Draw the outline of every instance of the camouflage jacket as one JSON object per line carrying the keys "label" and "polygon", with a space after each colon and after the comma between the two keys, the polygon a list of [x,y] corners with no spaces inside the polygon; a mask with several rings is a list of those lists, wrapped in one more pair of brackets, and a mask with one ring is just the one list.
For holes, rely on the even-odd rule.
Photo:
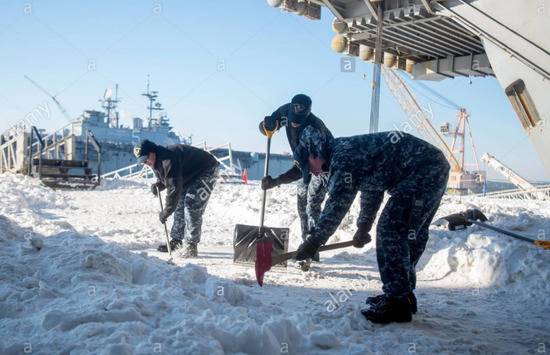
{"label": "camouflage jacket", "polygon": [[413,183],[407,186],[415,186],[416,181],[420,182],[428,176],[431,167],[437,165],[448,164],[444,155],[439,149],[424,141],[411,135],[397,131],[392,131],[349,137],[335,138],[330,144],[330,159],[328,189],[329,196],[311,239],[316,245],[323,245],[336,230],[352,204],[358,191],[362,192],[360,217],[357,224],[367,224],[369,229],[373,223],[386,191],[391,194],[399,186],[405,185],[400,183],[407,180]]}

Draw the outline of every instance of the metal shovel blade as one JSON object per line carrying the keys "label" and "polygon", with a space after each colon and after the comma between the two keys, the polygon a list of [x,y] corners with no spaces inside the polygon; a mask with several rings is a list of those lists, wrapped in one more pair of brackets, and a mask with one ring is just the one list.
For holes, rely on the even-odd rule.
{"label": "metal shovel blade", "polygon": [[489,229],[516,239],[524,241],[546,250],[550,250],[550,241],[540,240],[526,236],[485,223],[489,220],[487,218],[479,209],[470,209],[463,212],[449,215],[434,222],[434,225],[447,226],[449,230],[453,231],[455,230],[464,229],[473,224],[475,224],[483,228]]}
{"label": "metal shovel blade", "polygon": [[440,218],[432,224],[439,226],[445,226],[452,231],[456,230],[465,229],[473,224],[472,221],[479,221],[484,222],[488,221],[487,217],[478,209],[469,209],[463,212],[453,214]]}

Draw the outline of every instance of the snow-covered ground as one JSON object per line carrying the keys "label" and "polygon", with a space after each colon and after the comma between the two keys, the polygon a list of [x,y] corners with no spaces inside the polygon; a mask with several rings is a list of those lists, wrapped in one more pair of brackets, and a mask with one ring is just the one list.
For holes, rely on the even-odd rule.
{"label": "snow-covered ground", "polygon": [[[147,182],[111,181],[94,191],[53,191],[28,178],[6,174],[0,176],[0,354],[212,354],[235,353],[260,354],[372,354],[545,353],[550,332],[550,252],[477,227],[455,233],[433,226],[428,247],[419,265],[418,286],[419,312],[409,324],[372,325],[359,312],[366,297],[381,292],[373,243],[361,250],[354,248],[322,254],[322,261],[305,274],[294,267],[274,269],[267,274],[263,289],[256,285],[253,267],[231,263],[233,230],[236,223],[258,224],[261,193],[256,185],[218,185],[207,210],[198,259],[186,260],[176,256],[171,264],[153,249],[164,240],[164,231],[157,218],[158,202],[150,193]],[[437,216],[461,211],[474,205],[487,213],[492,224],[533,236],[542,236],[550,231],[550,202],[536,202],[446,198]],[[276,189],[269,194],[267,225],[291,227],[291,250],[299,244],[299,226],[295,206],[295,187],[288,186]],[[358,210],[355,204],[331,242],[351,239]]]}

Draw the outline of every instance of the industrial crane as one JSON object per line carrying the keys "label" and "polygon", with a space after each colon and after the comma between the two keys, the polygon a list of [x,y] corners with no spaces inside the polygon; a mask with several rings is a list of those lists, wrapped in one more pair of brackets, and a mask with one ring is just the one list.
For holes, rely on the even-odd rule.
{"label": "industrial crane", "polygon": [[[425,111],[419,104],[412,90],[394,70],[384,66],[382,71],[385,80],[391,92],[406,114],[416,130],[422,137],[439,148],[447,154],[451,169],[449,180],[448,189],[461,194],[466,193],[470,190],[479,190],[485,182],[486,178],[486,173],[480,170],[469,122],[469,116],[466,110],[453,103],[452,106],[458,108],[457,121],[457,126],[452,133],[448,123],[441,127],[441,133],[436,129]],[[477,169],[476,171],[467,171],[465,168],[465,145],[466,127],[468,129]],[[443,134],[448,135],[453,137],[453,142],[451,148],[444,139]],[[447,102],[451,101],[443,98]],[[438,97],[442,98],[438,93]]]}
{"label": "industrial crane", "polygon": [[[446,142],[433,125],[425,112],[420,106],[408,85],[403,80],[395,71],[383,65],[382,73],[387,84],[394,97],[408,117],[416,130],[423,138],[439,148],[443,151],[449,153],[450,159],[452,163],[459,164],[451,149]],[[407,127],[402,127],[406,129]]]}
{"label": "industrial crane", "polygon": [[57,99],[56,96],[51,94],[28,76],[24,75],[25,78],[41,91],[51,98],[54,102],[58,108],[68,121],[70,122],[74,119],[69,115],[67,111],[61,104]]}

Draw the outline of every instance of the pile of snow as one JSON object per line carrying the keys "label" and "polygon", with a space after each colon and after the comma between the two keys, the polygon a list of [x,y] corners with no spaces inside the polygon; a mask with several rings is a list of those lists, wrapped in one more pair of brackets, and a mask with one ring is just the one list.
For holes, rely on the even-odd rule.
{"label": "pile of snow", "polygon": [[0,192],[0,196],[2,196],[2,205],[0,205],[0,213],[7,214],[21,213],[29,210],[35,212],[45,208],[61,207],[65,204],[66,198],[61,194],[57,193],[53,190],[42,185],[35,179],[29,177],[6,173],[1,175]]}
{"label": "pile of snow", "polygon": [[244,352],[254,354],[279,354],[283,344],[297,353],[304,349],[304,339],[293,319],[273,313],[259,300],[250,298],[238,284],[209,275],[204,268],[190,264],[183,267],[176,267],[158,259],[148,257],[146,253],[133,254],[115,245],[107,244],[97,237],[81,235],[68,231],[46,237],[20,227],[10,219],[0,216],[0,301],[0,332],[10,336],[0,339],[0,354],[21,354],[33,348],[44,354],[64,353],[139,354],[163,353],[176,354],[222,354],[226,352]]}
{"label": "pile of snow", "polygon": [[[535,348],[548,329],[548,312],[537,312],[525,321],[520,312],[548,306],[550,252],[478,227],[452,232],[434,226],[425,253],[418,266],[420,312],[412,324],[379,327],[367,322],[359,312],[365,297],[379,292],[381,286],[376,267],[375,241],[360,250],[352,248],[323,254],[323,263],[306,273],[291,269],[274,270],[266,275],[266,286],[261,289],[255,285],[253,269],[232,264],[230,254],[235,223],[258,225],[261,192],[257,185],[217,185],[204,217],[203,236],[199,249],[200,258],[189,262],[175,258],[176,265],[168,263],[154,249],[164,238],[164,230],[158,222],[158,201],[149,191],[149,182],[110,181],[94,191],[54,191],[29,178],[0,174],[0,313],[0,354],[40,353],[103,354],[212,354],[235,353],[260,354],[354,354],[420,351],[434,353],[519,351]],[[490,216],[490,223],[535,237],[550,229],[550,203],[536,202],[446,198],[438,213],[438,217],[476,206]],[[275,227],[289,227],[291,231],[290,250],[301,242],[294,186],[284,186],[269,192],[265,224]],[[352,238],[359,208],[356,201],[330,243]],[[479,288],[500,296],[497,302],[455,290],[474,290]],[[517,327],[532,329],[521,336],[523,343],[516,345],[514,338]],[[503,305],[512,312],[501,315],[493,313]],[[499,336],[493,338],[495,324],[499,324]]]}
{"label": "pile of snow", "polygon": [[[475,226],[462,231],[449,231],[441,227],[432,226],[428,245],[418,267],[419,277],[425,280],[436,280],[451,276],[449,282],[472,288],[496,286],[524,293],[526,297],[541,296],[550,292],[550,269],[546,266],[550,261],[550,253],[525,242],[519,241],[495,232]],[[468,199],[456,197],[445,197],[436,218],[463,211],[469,208],[479,208],[490,218],[489,223],[501,228],[541,239],[550,239],[544,232],[550,231],[550,203],[531,201],[509,201],[482,199]],[[257,225],[261,200],[261,192],[257,186],[218,185],[206,211],[205,221],[216,221],[206,228],[204,243],[230,246],[232,231],[235,223]],[[266,224],[274,227],[290,227],[290,249],[296,249],[301,242],[299,217],[296,211],[296,186],[288,185],[269,191],[266,216]],[[356,221],[360,209],[358,199],[353,205],[334,236],[330,238],[330,243],[352,239],[356,229]],[[374,241],[362,250],[369,262],[376,266],[375,248],[376,244],[376,225],[371,232]],[[345,258],[354,249],[337,254],[340,259]]]}
{"label": "pile of snow", "polygon": [[[550,291],[550,253],[529,243],[517,240],[502,234],[474,225],[465,230],[452,232],[433,226],[425,255],[421,261],[420,277],[427,279],[436,279],[450,275],[453,282],[461,279],[460,284],[474,288],[492,286],[520,292],[527,298],[547,295]],[[550,229],[550,204],[546,202],[526,201],[505,201],[499,200],[446,198],[438,213],[438,217],[472,208],[480,208],[489,218],[488,224],[538,239],[550,239],[546,234]]]}
{"label": "pile of snow", "polygon": [[182,267],[177,267],[143,253],[132,253],[116,245],[106,243],[96,236],[80,234],[69,223],[60,221],[45,210],[57,208],[70,208],[65,200],[66,194],[42,186],[34,180],[13,175],[0,175],[0,198],[2,202],[0,220],[0,333],[7,335],[0,339],[0,354],[31,353],[33,348],[44,354],[64,353],[141,354],[161,353],[177,354],[221,354],[228,352],[279,354],[282,346],[288,347],[293,354],[303,350],[304,340],[293,319],[273,313],[258,300],[253,300],[235,282],[218,278],[208,274],[205,268],[189,264]]}

